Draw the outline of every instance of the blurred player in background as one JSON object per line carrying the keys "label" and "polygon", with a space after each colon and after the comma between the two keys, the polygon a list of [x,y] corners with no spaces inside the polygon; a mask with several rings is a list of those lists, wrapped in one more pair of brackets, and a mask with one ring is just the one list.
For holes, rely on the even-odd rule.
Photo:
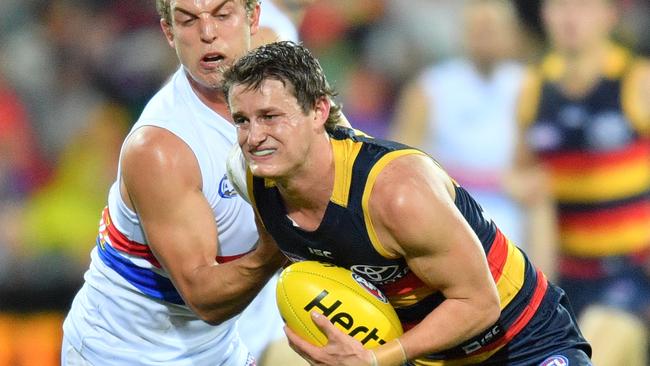
{"label": "blurred player in background", "polygon": [[456,180],[473,195],[486,212],[496,221],[507,236],[519,245],[526,243],[521,210],[503,189],[502,178],[510,169],[516,138],[516,101],[524,69],[516,60],[518,27],[516,10],[508,0],[471,0],[466,3],[462,19],[463,25],[465,56],[429,66],[403,90],[396,115],[392,139],[421,149],[435,157]]}
{"label": "blurred player in background", "polygon": [[[540,64],[532,68],[524,86],[521,104],[521,141],[517,165],[522,184],[513,192],[526,201],[549,189],[557,204],[561,256],[550,261],[557,263],[560,282],[581,320],[582,329],[594,348],[594,363],[600,366],[621,365],[647,365],[646,327],[650,310],[650,278],[648,274],[650,259],[650,64],[610,41],[617,18],[615,1],[601,0],[544,0],[542,6],[542,14],[551,50]],[[540,176],[539,171],[547,176],[551,188]]]}
{"label": "blurred player in background", "polygon": [[[331,102],[332,92],[319,64],[305,48],[289,42],[280,42],[259,47],[239,60],[225,75],[225,92],[238,132],[239,144],[249,168],[232,181],[253,203],[259,218],[259,233],[269,233],[291,260],[315,260],[332,263],[349,269],[371,281],[385,293],[396,310],[406,332],[398,339],[392,340],[370,351],[363,348],[360,342],[340,331],[323,316],[314,315],[313,319],[329,338],[324,348],[311,345],[286,328],[287,335],[294,348],[313,365],[367,365],[398,366],[410,360],[417,365],[467,364],[520,365],[556,364],[589,365],[590,347],[581,336],[562,290],[551,284],[482,212],[475,200],[423,152],[398,143],[373,139],[355,130],[339,126],[340,108]],[[379,276],[368,278],[367,268],[373,268]],[[229,161],[229,171],[238,166]]]}
{"label": "blurred player in background", "polygon": [[85,275],[85,284],[76,296],[65,322],[62,355],[62,365],[254,365],[255,361],[239,337],[236,325],[237,316],[286,259],[264,237],[258,239],[252,208],[234,192],[226,177],[226,156],[236,139],[236,133],[221,90],[223,72],[250,48],[252,34],[257,31],[260,8],[257,0],[158,0],[156,4],[161,17],[160,24],[170,46],[175,50],[181,65],[168,82],[149,102],[123,144],[116,180],[109,192],[107,207],[102,212],[97,245],[92,251],[90,268]]}

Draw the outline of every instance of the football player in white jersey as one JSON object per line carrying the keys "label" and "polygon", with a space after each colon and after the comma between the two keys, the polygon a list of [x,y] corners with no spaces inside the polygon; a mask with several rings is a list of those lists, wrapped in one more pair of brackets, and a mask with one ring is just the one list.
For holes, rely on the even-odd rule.
{"label": "football player in white jersey", "polygon": [[420,148],[435,157],[455,179],[475,197],[485,211],[491,215],[510,239],[519,245],[538,239],[525,236],[525,224],[522,210],[508,194],[503,186],[503,176],[509,171],[513,158],[516,135],[516,102],[523,73],[523,65],[517,62],[519,29],[515,4],[509,1],[497,0],[464,2],[462,13],[457,14],[463,36],[464,53],[443,61],[437,61],[426,67],[403,89],[393,125],[392,139]]}
{"label": "football player in white jersey", "polygon": [[92,262],[85,276],[86,282],[75,298],[65,322],[62,355],[62,365],[251,365],[256,364],[237,334],[236,318],[286,259],[275,247],[256,235],[252,210],[232,189],[225,175],[225,157],[237,136],[221,90],[222,73],[251,47],[251,35],[257,31],[260,8],[258,0],[157,0],[162,29],[171,47],[175,50],[181,65],[171,79],[150,101],[125,141],[121,151],[117,178],[110,190],[107,208],[103,212],[96,246],[91,253]]}

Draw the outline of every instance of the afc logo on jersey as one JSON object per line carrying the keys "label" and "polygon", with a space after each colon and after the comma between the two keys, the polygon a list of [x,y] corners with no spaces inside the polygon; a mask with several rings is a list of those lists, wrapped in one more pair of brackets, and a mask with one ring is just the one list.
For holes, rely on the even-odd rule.
{"label": "afc logo on jersey", "polygon": [[384,303],[388,303],[388,298],[372,283],[356,273],[351,273],[354,280],[376,298]]}
{"label": "afc logo on jersey", "polygon": [[561,355],[555,355],[548,358],[541,363],[540,366],[569,366],[569,360],[565,357]]}

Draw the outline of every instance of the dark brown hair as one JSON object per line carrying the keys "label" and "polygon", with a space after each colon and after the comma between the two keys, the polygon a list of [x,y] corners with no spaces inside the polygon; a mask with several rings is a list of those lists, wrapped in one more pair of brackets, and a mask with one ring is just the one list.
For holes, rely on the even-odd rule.
{"label": "dark brown hair", "polygon": [[335,125],[339,124],[341,119],[341,111],[339,106],[334,103],[332,99],[337,93],[330,87],[319,63],[305,47],[289,41],[284,41],[267,44],[257,48],[241,58],[224,74],[224,81],[223,88],[227,100],[229,92],[235,84],[242,85],[251,89],[258,89],[264,80],[273,79],[281,81],[286,87],[290,86],[292,91],[304,113],[315,107],[317,101],[321,98],[326,97],[331,101],[330,113],[325,124],[327,130],[333,129]]}

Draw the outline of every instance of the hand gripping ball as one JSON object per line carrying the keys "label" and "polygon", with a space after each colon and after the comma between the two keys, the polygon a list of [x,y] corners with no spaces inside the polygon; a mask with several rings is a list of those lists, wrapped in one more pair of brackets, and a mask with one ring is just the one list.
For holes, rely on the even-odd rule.
{"label": "hand gripping ball", "polygon": [[278,307],[281,315],[290,329],[312,344],[322,346],[327,343],[327,338],[312,321],[310,311],[316,311],[324,315],[338,328],[361,342],[365,348],[371,349],[400,336],[403,332],[400,322],[394,309],[383,294],[371,283],[362,277],[346,269],[329,264],[313,261],[305,261],[292,264],[281,273],[276,290]]}

